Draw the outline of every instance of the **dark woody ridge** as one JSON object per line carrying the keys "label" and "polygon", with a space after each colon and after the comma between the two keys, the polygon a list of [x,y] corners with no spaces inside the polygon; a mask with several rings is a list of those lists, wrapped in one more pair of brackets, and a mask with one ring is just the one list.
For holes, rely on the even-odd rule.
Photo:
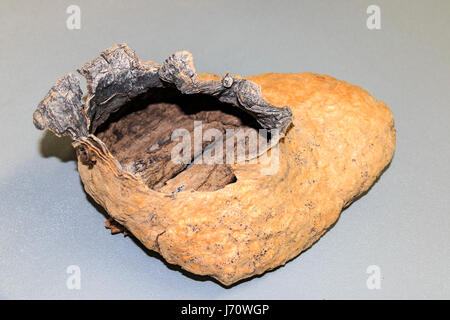
{"label": "dark woody ridge", "polygon": [[193,63],[193,56],[187,51],[180,51],[170,56],[161,66],[152,62],[143,62],[125,43],[111,47],[102,52],[99,57],[85,64],[77,71],[86,78],[88,91],[86,103],[81,102],[83,94],[78,78],[69,73],[54,84],[47,95],[39,104],[33,116],[34,125],[41,130],[48,128],[58,135],[70,135],[74,140],[86,137],[91,133],[95,133],[96,129],[107,120],[111,113],[118,111],[121,107],[134,98],[154,88],[175,88],[183,94],[203,94],[216,97],[219,101],[241,109],[252,116],[263,129],[278,129],[282,137],[292,120],[292,114],[289,107],[278,108],[264,100],[258,85],[248,80],[233,78],[227,74],[221,80],[199,81]]}

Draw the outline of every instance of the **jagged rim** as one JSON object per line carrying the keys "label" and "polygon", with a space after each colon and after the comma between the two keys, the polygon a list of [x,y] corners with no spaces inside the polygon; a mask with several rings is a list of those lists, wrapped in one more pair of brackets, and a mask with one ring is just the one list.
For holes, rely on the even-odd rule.
{"label": "jagged rim", "polygon": [[282,137],[293,120],[292,112],[289,107],[277,107],[267,102],[262,96],[260,86],[248,80],[235,77],[225,74],[221,80],[199,81],[193,63],[193,55],[187,51],[174,52],[161,66],[151,61],[144,62],[125,44],[118,44],[111,47],[101,52],[100,56],[82,66],[78,71],[87,80],[87,96],[85,104],[79,78],[70,73],[56,81],[46,96],[39,104],[33,116],[34,125],[39,129],[49,129],[59,136],[68,135],[75,140],[87,137],[94,132],[99,125],[108,119],[110,114],[119,110],[121,106],[140,94],[146,92],[152,88],[176,87],[182,94],[192,94],[199,93],[214,96],[220,101],[239,108],[254,117],[260,126],[265,129],[278,129]]}

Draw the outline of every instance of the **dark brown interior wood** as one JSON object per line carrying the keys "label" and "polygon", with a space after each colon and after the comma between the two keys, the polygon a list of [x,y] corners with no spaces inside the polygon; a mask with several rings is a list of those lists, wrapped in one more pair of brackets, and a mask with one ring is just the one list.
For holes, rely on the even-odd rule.
{"label": "dark brown interior wood", "polygon": [[[188,130],[191,134],[193,147],[194,120],[202,121],[203,132],[211,128],[219,129],[225,137],[225,130],[231,128],[249,130],[258,128],[257,122],[249,115],[230,105],[219,102],[216,98],[205,95],[182,95],[176,89],[164,89],[153,89],[149,92],[134,99],[124,106],[97,129],[96,136],[101,139],[126,170],[142,177],[150,188],[161,192],[174,193],[188,190],[211,191],[221,189],[227,184],[235,182],[236,178],[228,165],[224,164],[177,164],[170,160],[172,149],[180,142],[171,140],[172,132],[176,129],[183,128]],[[202,145],[202,151],[214,141],[204,141]],[[193,148],[191,148],[191,161],[198,156],[194,154]]]}

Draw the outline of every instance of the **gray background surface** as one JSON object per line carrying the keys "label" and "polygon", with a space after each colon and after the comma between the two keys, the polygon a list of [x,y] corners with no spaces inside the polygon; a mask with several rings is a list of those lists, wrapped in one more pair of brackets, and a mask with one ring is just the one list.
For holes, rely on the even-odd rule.
{"label": "gray background surface", "polygon": [[[0,6],[0,89],[0,298],[149,298],[273,299],[394,298],[450,298],[450,235],[449,125],[450,113],[450,1],[119,1],[1,1]],[[124,41],[145,60],[161,62],[176,50],[187,49],[194,54],[197,71],[248,75],[267,72],[294,72],[307,71],[327,74],[361,86],[389,105],[394,114],[398,133],[396,154],[390,167],[367,194],[343,212],[336,226],[311,248],[283,267],[262,276],[227,289],[214,282],[196,280],[167,266],[157,258],[150,256],[131,239],[111,235],[103,228],[104,217],[86,197],[80,182],[70,141],[36,130],[32,124],[32,112],[56,79],[98,55],[101,50]],[[370,31],[366,28],[367,8],[370,4],[380,5],[382,29]],[[368,265],[379,265],[382,273],[381,290],[369,290],[366,286]],[[66,9],[72,3],[81,7],[81,30],[68,30]],[[81,290],[68,290],[66,269],[70,264],[81,267]]]}

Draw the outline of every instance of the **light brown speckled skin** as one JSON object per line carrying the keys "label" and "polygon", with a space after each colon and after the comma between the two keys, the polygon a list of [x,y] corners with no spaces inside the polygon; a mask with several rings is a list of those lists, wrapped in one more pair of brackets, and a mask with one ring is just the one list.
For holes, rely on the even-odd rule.
{"label": "light brown speckled skin", "polygon": [[[294,116],[293,125],[279,144],[280,167],[275,175],[260,175],[259,165],[243,164],[232,166],[238,181],[214,192],[181,192],[174,195],[159,193],[148,188],[137,178],[126,172],[122,172],[111,154],[106,151],[100,151],[87,139],[80,142],[94,152],[97,163],[90,169],[79,160],[78,167],[86,191],[116,220],[121,223],[149,249],[159,252],[167,261],[195,274],[212,276],[226,286],[248,277],[259,274],[284,264],[317,241],[337,219],[342,209],[369,188],[391,160],[395,146],[395,132],[392,114],[388,107],[360,88],[327,76],[308,73],[293,74],[264,74],[245,78],[260,85],[264,99],[277,106],[290,106]],[[201,80],[217,78],[209,74],[198,75]],[[91,135],[100,145],[106,148],[98,139]]]}

